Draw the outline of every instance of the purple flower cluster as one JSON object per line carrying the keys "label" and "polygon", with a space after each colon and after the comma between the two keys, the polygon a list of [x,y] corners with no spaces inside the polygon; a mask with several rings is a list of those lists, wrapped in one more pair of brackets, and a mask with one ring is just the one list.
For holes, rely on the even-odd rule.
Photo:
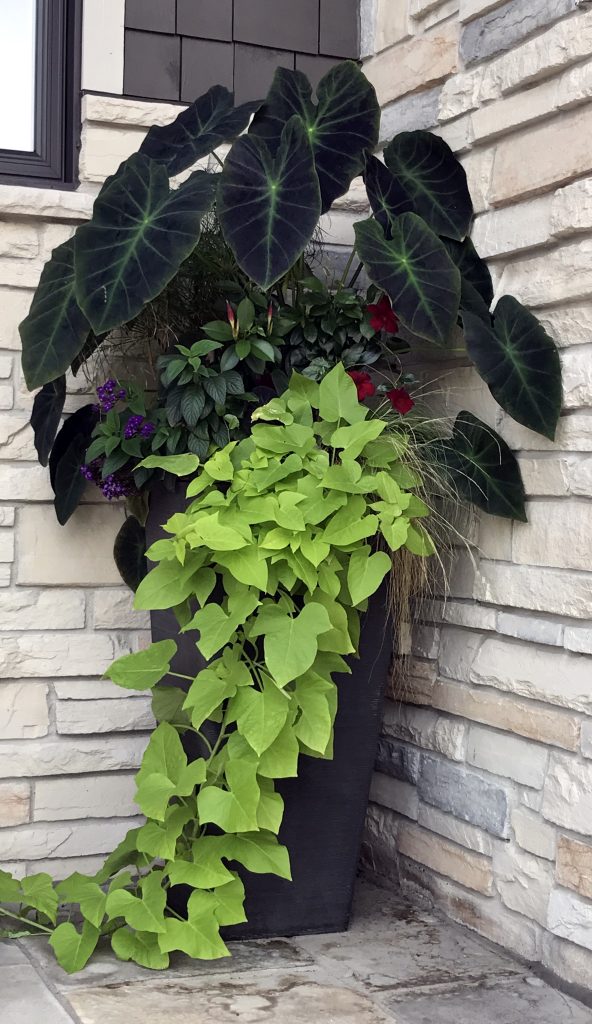
{"label": "purple flower cluster", "polygon": [[112,410],[117,401],[121,401],[125,400],[127,396],[126,391],[122,388],[118,388],[117,381],[113,379],[109,379],[102,385],[97,387],[96,391],[99,402],[98,411],[106,413]]}
{"label": "purple flower cluster", "polygon": [[83,465],[80,467],[80,471],[83,477],[89,482],[99,485],[101,477],[102,460],[96,459],[89,464]]}
{"label": "purple flower cluster", "polygon": [[116,474],[111,474],[101,481],[100,488],[103,494],[109,501],[129,495],[134,489],[131,481],[120,477]]}
{"label": "purple flower cluster", "polygon": [[124,432],[125,439],[131,439],[135,437],[139,434],[141,437],[148,438],[155,432],[156,427],[152,422],[145,420],[143,416],[139,415],[134,415],[129,419]]}

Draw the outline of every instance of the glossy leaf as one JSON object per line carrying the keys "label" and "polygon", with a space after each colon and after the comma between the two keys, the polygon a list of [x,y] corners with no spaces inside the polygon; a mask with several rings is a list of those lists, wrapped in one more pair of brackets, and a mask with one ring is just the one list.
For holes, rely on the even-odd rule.
{"label": "glossy leaf", "polygon": [[517,460],[503,439],[491,428],[480,421],[469,412],[462,411],[457,418],[452,439],[443,443],[440,456],[459,494],[464,498],[490,514],[526,522],[525,501],[525,492]]}
{"label": "glossy leaf", "polygon": [[290,269],[303,251],[316,228],[321,208],[319,186],[309,137],[300,118],[292,117],[284,128],[275,155],[261,139],[253,135],[244,136],[237,140],[228,154],[220,179],[217,211],[224,236],[240,267],[263,289],[269,288]]}
{"label": "glossy leaf", "polygon": [[64,406],[66,394],[66,382],[63,375],[44,385],[40,392],[35,397],[31,418],[31,426],[34,432],[34,441],[40,464],[47,467],[51,450],[57,434]]}
{"label": "glossy leaf", "polygon": [[139,152],[164,165],[170,177],[179,174],[222,145],[231,141],[241,134],[247,126],[252,115],[260,107],[261,101],[248,102],[234,108],[232,92],[217,84],[182,111],[172,123],[163,126],[157,125],[153,126],[142,143]]}
{"label": "glossy leaf", "polygon": [[468,234],[473,214],[473,207],[467,184],[466,172],[446,142],[428,131],[413,131],[400,133],[385,147],[384,156],[385,162],[413,204],[413,209],[437,234],[461,241]]}
{"label": "glossy leaf", "polygon": [[336,199],[347,191],[352,180],[362,169],[365,151],[374,149],[378,141],[380,114],[375,90],[354,62],[344,61],[332,68],[323,76],[316,89],[317,104],[313,101],[311,84],[302,72],[281,68],[277,70],[266,100],[254,119],[250,132],[264,139],[272,148],[278,146],[284,124],[296,113],[302,118],[312,142],[317,172],[321,189],[323,213],[327,211]]}
{"label": "glossy leaf", "polygon": [[467,351],[497,401],[519,423],[553,440],[562,406],[561,367],[557,348],[538,320],[512,296],[503,296],[495,310],[493,329],[475,315],[467,313],[463,315]]}
{"label": "glossy leaf", "polygon": [[84,464],[89,438],[81,434],[76,434],[58,463],[56,469],[54,486],[55,494],[54,505],[57,518],[60,525],[64,526],[76,509],[85,490],[86,482],[81,472],[81,468]]}
{"label": "glossy leaf", "polygon": [[173,277],[199,240],[202,219],[211,206],[217,178],[198,170],[176,191],[170,191],[167,172],[163,166],[152,161],[142,154],[136,154],[127,161],[123,170],[100,195],[95,202],[92,220],[78,229],[75,239],[76,294],[78,300],[94,331],[100,333],[122,325],[137,316],[145,304],[158,296]]}
{"label": "glossy leaf", "polygon": [[371,154],[367,154],[364,172],[364,182],[372,210],[376,219],[385,232],[386,237],[390,238],[390,226],[393,219],[406,212],[413,212],[413,203],[392,171],[380,160]]}
{"label": "glossy leaf", "polygon": [[443,238],[444,245],[461,274],[461,313],[465,311],[472,312],[489,321],[489,310],[493,301],[494,293],[492,278],[487,264],[479,257],[471,240],[467,237],[462,243],[448,238]]}
{"label": "glossy leaf", "polygon": [[50,481],[55,492],[56,475],[59,463],[76,437],[80,436],[85,438],[87,447],[91,444],[93,430],[99,419],[93,404],[87,404],[74,412],[65,419],[56,437],[48,460]]}
{"label": "glossy leaf", "polygon": [[28,314],[19,327],[22,344],[22,367],[28,389],[33,390],[62,376],[83,347],[90,330],[88,319],[79,306],[75,291],[74,264],[74,239],[70,239],[53,250],[51,259],[44,268]]}
{"label": "glossy leaf", "polygon": [[458,317],[461,285],[460,274],[440,240],[417,215],[409,213],[398,217],[391,225],[392,238],[387,240],[381,227],[374,219],[355,224],[357,251],[372,281],[388,294],[399,319],[413,334],[439,345],[445,344]]}
{"label": "glossy leaf", "polygon": [[141,690],[149,689],[161,681],[170,670],[170,662],[176,652],[177,646],[174,640],[164,640],[152,644],[147,649],[124,656],[115,661],[107,670],[104,677],[110,679],[118,685],[126,689]]}
{"label": "glossy leaf", "polygon": [[114,545],[114,560],[119,573],[123,581],[132,591],[136,591],[147,572],[146,559],[146,536],[144,528],[135,516],[128,516],[118,532]]}

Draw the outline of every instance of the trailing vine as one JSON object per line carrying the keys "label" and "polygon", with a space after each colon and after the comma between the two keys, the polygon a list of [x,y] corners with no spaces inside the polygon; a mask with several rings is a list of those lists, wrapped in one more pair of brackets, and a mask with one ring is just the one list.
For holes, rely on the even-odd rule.
{"label": "trailing vine", "polygon": [[[165,526],[168,536],[155,542],[147,555],[155,565],[137,589],[137,609],[175,608],[183,631],[195,636],[198,649],[208,663],[192,680],[179,677],[177,686],[162,686],[177,645],[168,639],[115,661],[105,675],[127,690],[152,690],[154,713],[160,723],[150,738],[137,778],[137,802],[147,821],[129,833],[94,878],[76,873],[56,886],[45,873],[19,880],[0,873],[0,899],[19,906],[6,911],[27,931],[45,931],[60,963],[68,973],[81,970],[104,934],[118,957],[154,969],[166,968],[173,950],[206,960],[230,955],[219,928],[244,922],[244,886],[237,867],[290,879],[289,852],[278,841],[284,806],[274,781],[297,776],[300,754],[331,759],[337,691],[333,675],[350,671],[345,659],[357,651],[361,614],[392,568],[391,553],[404,546],[417,555],[429,555],[433,545],[420,521],[429,511],[412,490],[417,481],[401,459],[407,441],[390,413],[373,415],[359,402],[355,384],[340,363],[320,384],[295,373],[285,394],[257,411],[251,437],[227,445],[199,467],[197,456],[148,457],[145,468],[164,467],[180,476],[195,473],[187,487],[187,511],[175,514]],[[191,887],[185,917],[173,909],[167,894],[177,884]],[[193,732],[202,744],[203,756],[189,761],[181,738]],[[60,904],[72,905],[82,918],[81,926],[57,916]],[[204,735],[205,722],[216,723],[216,737]]]}

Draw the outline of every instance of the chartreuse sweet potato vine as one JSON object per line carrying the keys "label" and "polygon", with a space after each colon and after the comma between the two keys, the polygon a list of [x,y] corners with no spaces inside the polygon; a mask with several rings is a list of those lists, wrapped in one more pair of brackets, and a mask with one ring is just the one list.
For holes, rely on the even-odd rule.
{"label": "chartreuse sweet potato vine", "polygon": [[[432,552],[430,537],[418,521],[428,509],[410,490],[416,482],[402,462],[406,439],[358,402],[355,386],[340,364],[319,384],[294,373],[288,391],[257,412],[251,437],[218,451],[199,470],[197,456],[176,456],[167,468],[181,475],[198,470],[187,488],[188,509],[173,516],[164,529],[169,536],[153,544],[148,556],[156,565],[139,586],[135,604],[142,609],[174,608],[208,663],[186,689],[159,685],[169,671],[176,644],[169,639],[116,661],[106,674],[123,688],[153,691],[154,712],[160,723],[152,735],[137,777],[137,801],[148,821],[128,835],[94,878],[76,874],[55,886],[45,873],[19,881],[0,875],[0,894],[21,929],[47,931],[59,962],[68,973],[82,969],[102,935],[108,935],[116,956],[150,968],[167,968],[170,953],[179,950],[197,959],[229,956],[219,928],[244,922],[244,885],[235,867],[290,878],[289,853],[277,840],[284,804],[274,780],[297,776],[299,754],[330,759],[338,693],[332,676],[349,670],[344,658],[357,650],[360,615],[391,569],[391,552],[405,546],[420,556]],[[192,888],[185,919],[168,906],[167,889],[180,883]],[[189,763],[180,738],[187,731],[200,735],[205,755]],[[84,923],[57,922],[59,904],[74,904]],[[204,723],[217,723],[214,742],[203,734]]]}

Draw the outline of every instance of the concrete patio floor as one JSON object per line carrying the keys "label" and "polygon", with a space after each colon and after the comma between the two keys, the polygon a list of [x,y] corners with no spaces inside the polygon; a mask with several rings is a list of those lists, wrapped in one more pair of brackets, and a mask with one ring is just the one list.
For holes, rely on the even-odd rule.
{"label": "concrete patio floor", "polygon": [[233,944],[233,959],[199,965],[180,955],[165,975],[117,962],[108,949],[99,953],[82,973],[70,978],[61,971],[43,939],[26,939],[13,944],[0,943],[0,1021],[4,1024],[249,1024],[513,1024],[592,1024],[592,1010],[550,987],[530,969],[433,912],[422,909],[367,882],[359,886],[352,929],[347,933]]}

